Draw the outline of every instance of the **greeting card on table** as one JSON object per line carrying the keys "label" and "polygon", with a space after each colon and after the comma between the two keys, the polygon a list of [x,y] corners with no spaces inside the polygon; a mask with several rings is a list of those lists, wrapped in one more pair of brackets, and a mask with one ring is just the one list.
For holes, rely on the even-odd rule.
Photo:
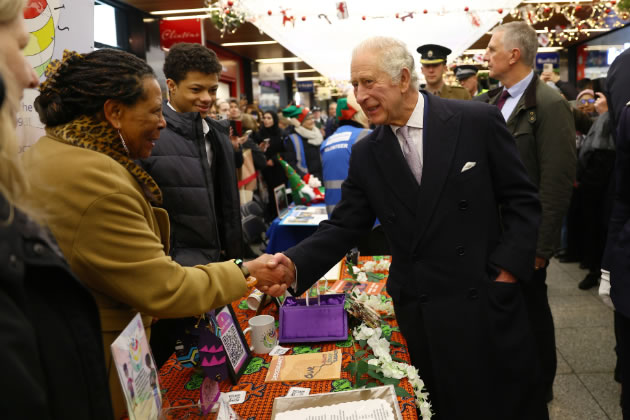
{"label": "greeting card on table", "polygon": [[340,379],[341,375],[341,365],[342,359],[340,349],[327,352],[292,355],[273,356],[269,367],[265,382],[311,381]]}
{"label": "greeting card on table", "polygon": [[146,336],[145,331],[139,312],[111,345],[112,354],[126,400],[130,420],[143,419],[157,419],[160,413],[162,404],[160,391],[155,364]]}

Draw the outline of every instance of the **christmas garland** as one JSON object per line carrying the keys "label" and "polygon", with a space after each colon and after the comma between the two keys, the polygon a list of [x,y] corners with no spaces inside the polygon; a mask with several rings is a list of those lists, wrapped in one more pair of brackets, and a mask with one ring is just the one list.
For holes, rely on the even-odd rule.
{"label": "christmas garland", "polygon": [[355,376],[354,388],[377,386],[377,382],[369,382],[365,375],[386,385],[391,384],[395,386],[396,394],[402,397],[410,396],[407,391],[399,386],[400,380],[406,377],[414,389],[415,403],[419,410],[423,420],[429,420],[432,416],[431,405],[428,398],[429,394],[424,387],[424,383],[420,377],[417,369],[403,360],[391,355],[389,350],[390,346],[402,346],[402,344],[391,340],[391,328],[386,324],[382,326],[389,329],[389,340],[381,327],[371,328],[362,324],[353,330],[353,337],[362,349],[355,352],[356,361],[350,363],[344,370]]}

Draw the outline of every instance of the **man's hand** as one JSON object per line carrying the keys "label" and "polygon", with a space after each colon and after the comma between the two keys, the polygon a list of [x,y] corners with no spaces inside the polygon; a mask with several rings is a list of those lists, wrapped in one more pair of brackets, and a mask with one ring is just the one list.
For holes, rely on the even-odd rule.
{"label": "man's hand", "polygon": [[543,269],[546,268],[547,264],[547,259],[544,259],[546,258],[536,256],[535,260],[535,264],[534,266],[535,270]]}
{"label": "man's hand", "polygon": [[256,277],[256,287],[261,291],[272,296],[277,297],[284,295],[288,287],[292,284],[294,277],[294,268],[292,272],[284,265],[277,263],[272,259],[276,257],[268,254],[264,254],[256,259],[242,264],[249,270],[252,277]]}
{"label": "man's hand", "polygon": [[496,282],[511,283],[516,283],[517,281],[515,277],[510,273],[505,270],[501,269],[499,274],[495,280]]}
{"label": "man's hand", "polygon": [[600,115],[608,111],[608,107],[606,98],[604,94],[600,92],[596,93],[597,98],[594,104],[595,109],[598,114],[599,115]]}

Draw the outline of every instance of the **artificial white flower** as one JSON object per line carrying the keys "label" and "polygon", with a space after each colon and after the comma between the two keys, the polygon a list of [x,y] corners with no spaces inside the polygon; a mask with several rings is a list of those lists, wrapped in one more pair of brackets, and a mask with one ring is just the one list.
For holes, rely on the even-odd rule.
{"label": "artificial white flower", "polygon": [[399,366],[394,362],[393,362],[382,363],[384,364],[380,367],[382,368],[383,375],[389,378],[401,379],[405,377],[405,372],[401,370]]}
{"label": "artificial white flower", "polygon": [[366,261],[362,267],[362,271],[367,272],[374,272],[377,264],[376,261]]}
{"label": "artificial white flower", "polygon": [[364,272],[359,272],[357,276],[357,281],[362,282],[366,282],[368,281],[367,274]]}
{"label": "artificial white flower", "polygon": [[356,340],[366,340],[373,336],[375,332],[375,330],[366,326],[367,325],[363,324],[353,330],[353,336],[354,336]]}
{"label": "artificial white flower", "polygon": [[376,263],[375,271],[388,271],[390,267],[391,263],[389,260],[382,259],[377,265]]}
{"label": "artificial white flower", "polygon": [[368,364],[370,365],[379,366],[380,362],[381,361],[377,358],[373,358],[373,359],[368,360]]}
{"label": "artificial white flower", "polygon": [[354,274],[360,273],[361,269],[355,265],[353,265],[352,268]]}

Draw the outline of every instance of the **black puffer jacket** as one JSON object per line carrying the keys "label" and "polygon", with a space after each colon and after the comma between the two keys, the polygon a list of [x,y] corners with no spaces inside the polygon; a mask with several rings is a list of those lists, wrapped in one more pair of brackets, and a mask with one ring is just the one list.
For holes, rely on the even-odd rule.
{"label": "black puffer jacket", "polygon": [[163,206],[168,211],[171,226],[170,239],[170,256],[182,266],[193,266],[242,256],[242,233],[240,213],[240,203],[237,185],[234,150],[229,138],[229,126],[227,121],[206,120],[210,127],[207,137],[212,146],[212,171],[209,167],[200,113],[179,113],[173,110],[165,103],[163,109],[167,127],[163,129],[150,157],[140,163],[154,179],[162,190],[164,199]]}
{"label": "black puffer jacket", "polygon": [[71,272],[50,232],[40,227],[21,212],[10,206],[4,196],[0,193],[0,369],[3,378],[0,382],[0,411],[5,419],[31,418],[44,419],[113,419],[112,410],[104,359],[99,313],[93,297]]}

